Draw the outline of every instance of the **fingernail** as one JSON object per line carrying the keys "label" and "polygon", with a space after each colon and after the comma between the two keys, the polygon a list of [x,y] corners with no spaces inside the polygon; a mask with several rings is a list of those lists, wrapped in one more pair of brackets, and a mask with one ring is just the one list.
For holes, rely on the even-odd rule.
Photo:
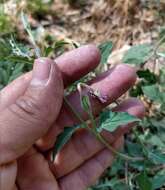
{"label": "fingernail", "polygon": [[41,85],[45,85],[47,82],[48,81],[51,69],[52,60],[47,58],[38,58],[40,59],[36,59],[33,67],[33,74],[32,78],[31,85],[39,86]]}

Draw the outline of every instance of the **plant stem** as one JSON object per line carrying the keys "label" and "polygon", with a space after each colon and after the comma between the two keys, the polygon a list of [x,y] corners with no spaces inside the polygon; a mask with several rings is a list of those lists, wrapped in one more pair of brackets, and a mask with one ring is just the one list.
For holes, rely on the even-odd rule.
{"label": "plant stem", "polygon": [[165,39],[165,34],[157,43],[155,46],[154,51],[156,55],[156,52],[159,47],[163,42]]}
{"label": "plant stem", "polygon": [[101,142],[114,154],[125,160],[130,161],[141,161],[145,159],[141,157],[136,157],[136,158],[128,156],[115,150],[109,143],[109,141],[108,143],[100,133],[97,133],[93,130],[90,131],[95,135],[97,139]]}
{"label": "plant stem", "polygon": [[129,185],[129,181],[128,170],[128,161],[125,161],[125,182],[128,186]]}
{"label": "plant stem", "polygon": [[82,120],[81,116],[78,114],[69,102],[65,96],[64,97],[64,101],[75,115],[79,120],[81,123],[84,123],[84,120]]}
{"label": "plant stem", "polygon": [[138,142],[141,144],[144,156],[148,159],[148,151],[143,143],[139,137],[136,131],[135,130],[134,128],[133,132]]}
{"label": "plant stem", "polygon": [[81,117],[79,113],[76,112],[76,111],[70,103],[64,95],[64,102],[66,103],[73,113],[77,118],[83,126],[85,128],[89,128],[89,127]]}

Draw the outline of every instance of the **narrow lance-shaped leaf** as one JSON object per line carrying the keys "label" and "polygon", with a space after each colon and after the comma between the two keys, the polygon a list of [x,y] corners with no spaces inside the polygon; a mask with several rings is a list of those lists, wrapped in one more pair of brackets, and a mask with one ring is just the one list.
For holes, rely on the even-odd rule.
{"label": "narrow lance-shaped leaf", "polygon": [[109,110],[105,110],[107,111],[102,112],[100,116],[99,126],[98,130],[101,131],[103,129],[104,129],[111,132],[115,131],[116,129],[122,125],[128,124],[128,123],[140,121],[140,119],[135,117],[135,116],[129,114],[125,112],[113,112]]}
{"label": "narrow lance-shaped leaf", "polygon": [[81,100],[81,106],[84,110],[84,111],[88,113],[90,110],[91,109],[90,104],[90,100],[88,95],[82,95]]}
{"label": "narrow lance-shaped leaf", "polygon": [[25,12],[21,12],[21,16],[22,22],[24,26],[24,27],[28,34],[31,42],[33,45],[35,49],[35,52],[37,57],[41,57],[41,52],[35,41],[34,35],[33,34],[29,23],[28,20],[27,16],[23,13]]}
{"label": "narrow lance-shaped leaf", "polygon": [[65,129],[64,130],[57,138],[53,151],[53,158],[54,160],[56,153],[57,155],[57,151],[58,153],[70,139],[75,131],[79,128],[81,128],[81,126],[79,125],[76,126],[63,128]]}
{"label": "narrow lance-shaped leaf", "polygon": [[108,60],[108,58],[112,51],[113,47],[113,45],[111,41],[107,42],[106,42],[100,45],[99,47],[101,54],[101,64],[106,64]]}

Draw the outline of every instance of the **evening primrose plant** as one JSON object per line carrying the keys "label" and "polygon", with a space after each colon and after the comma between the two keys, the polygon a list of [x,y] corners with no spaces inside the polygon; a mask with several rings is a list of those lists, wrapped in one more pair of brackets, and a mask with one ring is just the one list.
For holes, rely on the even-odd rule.
{"label": "evening primrose plant", "polygon": [[[75,126],[65,127],[63,132],[58,137],[53,149],[52,159],[55,159],[56,155],[66,144],[77,130],[81,128],[85,128],[89,131],[114,154],[117,155],[117,159],[112,166],[95,186],[90,188],[92,190],[100,189],[98,190],[124,190],[122,189],[131,190],[137,189],[144,190],[154,190],[163,187],[165,180],[165,173],[164,169],[165,161],[165,132],[164,128],[165,124],[165,98],[164,94],[165,90],[165,71],[164,66],[159,60],[165,59],[164,48],[165,35],[162,30],[160,38],[155,44],[143,44],[134,46],[124,55],[123,60],[124,63],[134,65],[138,68],[137,74],[140,79],[130,91],[130,96],[137,97],[148,103],[148,116],[141,121],[137,118],[124,112],[112,112],[110,108],[106,108],[96,119],[94,115],[91,104],[91,100],[95,97],[100,103],[104,103],[108,100],[96,89],[94,89],[84,83],[88,78],[82,78],[66,90],[65,95],[75,90],[78,90],[82,109],[87,113],[89,120],[86,122],[82,119],[80,114],[76,111],[67,99],[64,95],[64,100],[66,104],[80,122],[80,124]],[[23,13],[21,13],[22,22],[29,39],[30,45],[26,45],[19,41],[16,36],[10,34],[0,39],[0,87],[1,89],[13,80],[22,74],[32,69],[33,63],[36,58],[44,56],[53,57],[57,56],[65,51],[65,46],[70,46],[75,48],[79,46],[79,44],[70,40],[62,40],[58,41],[50,36],[46,37],[49,43],[37,44],[35,36],[35,32],[32,30],[28,21],[28,17]],[[102,135],[103,130],[113,132],[121,126],[133,122],[137,123],[137,128],[134,128],[133,133],[127,137],[124,149],[122,152],[118,152],[111,147],[111,146]],[[112,42],[108,41],[103,43],[99,46],[101,54],[101,63],[95,72],[96,74],[103,70],[107,67],[107,62],[109,55],[112,51],[113,46]],[[146,67],[147,63],[152,60],[155,64],[152,70]],[[159,70],[157,74],[156,69],[159,65]],[[92,127],[89,127],[89,122]]]}

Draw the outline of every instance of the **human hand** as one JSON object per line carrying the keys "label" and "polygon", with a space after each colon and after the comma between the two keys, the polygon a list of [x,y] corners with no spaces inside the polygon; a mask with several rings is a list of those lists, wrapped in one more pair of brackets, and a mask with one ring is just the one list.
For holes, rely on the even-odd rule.
{"label": "human hand", "polygon": [[[74,50],[56,59],[57,66],[50,59],[40,59],[36,60],[33,71],[24,75],[13,82],[1,91],[0,98],[0,184],[0,189],[5,190],[25,189],[30,190],[36,189],[70,190],[82,190],[93,184],[100,176],[107,167],[111,165],[114,155],[96,140],[94,136],[84,129],[77,131],[70,141],[58,154],[53,164],[47,158],[46,154],[52,147],[58,134],[62,131],[65,126],[71,126],[78,123],[78,121],[73,114],[63,102],[63,82],[65,87],[78,79],[96,67],[100,60],[99,51],[93,46],[84,46],[84,47]],[[118,65],[90,82],[91,87],[99,90],[101,94],[107,97],[107,102],[104,104],[95,99],[92,100],[93,113],[97,116],[103,108],[114,101],[128,90],[134,83],[136,79],[136,74],[133,68],[126,65]],[[130,99],[115,108],[115,111],[126,111],[139,117],[143,116],[144,110],[143,106],[138,100]],[[104,137],[118,150],[123,145],[123,135],[131,126],[122,127],[113,133],[103,132]],[[78,92],[75,92],[70,95],[67,98],[73,106],[75,110],[79,112],[85,121],[88,117],[82,110],[80,105]]]}

